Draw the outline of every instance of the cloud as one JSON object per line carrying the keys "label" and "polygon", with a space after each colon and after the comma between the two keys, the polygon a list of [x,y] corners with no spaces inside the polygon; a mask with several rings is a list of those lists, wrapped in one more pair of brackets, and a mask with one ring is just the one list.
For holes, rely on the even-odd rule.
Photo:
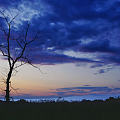
{"label": "cloud", "polygon": [[116,54],[119,53],[120,49],[119,47],[115,47],[111,45],[110,46],[110,41],[108,40],[101,40],[100,42],[96,41],[92,41],[86,44],[81,45],[80,51],[91,52],[99,52],[108,53],[112,53]]}
{"label": "cloud", "polygon": [[16,6],[17,8],[17,4],[20,4],[22,0],[10,0],[12,1],[8,0],[3,0],[5,1],[1,0],[0,1],[0,7],[8,8],[11,7],[15,6],[14,7]]}
{"label": "cloud", "polygon": [[[39,40],[30,46],[31,48],[38,47],[35,51],[30,54],[37,60],[33,59],[34,64],[35,63],[51,64],[68,63],[84,62],[93,63],[97,58],[99,62],[93,67],[99,66],[100,62],[103,63],[102,66],[107,64],[120,65],[120,37],[119,33],[120,31],[119,24],[120,26],[120,0],[104,0],[100,1],[96,0],[87,0],[83,1],[77,0],[43,0],[37,0],[39,1],[33,0],[29,1],[19,0],[11,0],[15,2],[7,1],[0,1],[0,8],[4,8],[8,7],[8,10],[12,11],[13,16],[17,11],[15,10],[19,9],[22,11],[22,15],[16,19],[17,28],[15,32],[22,31],[27,21],[31,22],[30,31],[30,37],[37,31],[39,32]],[[96,59],[92,59],[80,57],[75,57],[64,55],[55,54],[57,50],[64,51],[68,51],[81,52],[85,54],[96,54]],[[100,73],[104,73],[104,70],[101,70]],[[49,48],[49,53],[48,51]]]}
{"label": "cloud", "polygon": [[86,87],[90,86],[92,85],[85,84],[87,85],[83,85]]}
{"label": "cloud", "polygon": [[47,65],[51,64],[50,65],[54,64],[52,65],[57,64],[72,63],[100,63],[98,62],[102,63],[99,61],[95,61],[91,59],[82,58],[78,58],[65,55],[61,54],[57,54],[52,52],[53,53],[46,52],[43,52],[39,53],[35,55],[34,53],[32,54],[31,55],[31,62],[37,64],[49,64]]}
{"label": "cloud", "polygon": [[59,88],[53,91],[56,91],[54,92],[53,93],[59,96],[67,96],[74,95],[72,96],[77,95],[95,95],[98,94],[96,95],[109,94],[115,94],[113,93],[118,94],[120,93],[120,88],[111,88],[106,86],[104,87],[96,87],[88,86],[84,86],[82,87],[75,87],[63,88]]}

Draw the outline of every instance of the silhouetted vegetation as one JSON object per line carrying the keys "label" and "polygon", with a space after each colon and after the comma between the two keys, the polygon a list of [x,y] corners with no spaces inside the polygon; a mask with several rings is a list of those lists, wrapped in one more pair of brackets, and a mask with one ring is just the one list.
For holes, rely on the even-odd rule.
{"label": "silhouetted vegetation", "polygon": [[61,102],[43,102],[39,103],[35,102],[28,102],[24,100],[19,100],[21,101],[7,103],[3,101],[0,101],[0,120],[119,120],[120,118],[120,98],[112,98],[112,97],[104,101],[102,100],[97,100],[91,101],[87,100],[83,100],[80,102],[69,102],[65,101]]}

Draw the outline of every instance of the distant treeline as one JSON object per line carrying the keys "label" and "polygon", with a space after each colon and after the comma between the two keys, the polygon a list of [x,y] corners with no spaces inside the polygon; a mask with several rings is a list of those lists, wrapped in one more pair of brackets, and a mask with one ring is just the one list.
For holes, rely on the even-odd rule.
{"label": "distant treeline", "polygon": [[[104,103],[109,102],[113,103],[111,102],[116,103],[120,103],[120,97],[115,97],[117,98],[112,97],[108,97],[110,98],[104,100],[100,99],[92,100],[88,100],[84,99],[80,101],[70,101],[70,102],[66,100],[63,99],[65,98],[60,97],[56,100],[46,100],[48,99],[41,100],[41,99],[36,101],[28,100],[30,101],[23,99],[19,99],[21,100],[14,101],[14,98],[11,102],[10,100],[10,103],[37,103],[35,104],[42,103],[52,103],[56,102],[55,103],[60,102],[64,103],[62,102],[69,103]],[[0,99],[0,103],[7,103],[5,101],[1,100]]]}

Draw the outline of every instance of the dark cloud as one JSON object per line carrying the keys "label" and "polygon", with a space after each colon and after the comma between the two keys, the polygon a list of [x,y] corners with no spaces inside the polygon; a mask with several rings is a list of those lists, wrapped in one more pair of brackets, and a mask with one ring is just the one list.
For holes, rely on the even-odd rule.
{"label": "dark cloud", "polygon": [[83,85],[86,87],[87,87],[92,85]]}
{"label": "dark cloud", "polygon": [[[34,1],[36,0],[27,1],[19,0],[14,0],[10,1],[8,0],[4,1],[0,0],[0,7],[7,7],[14,12],[13,8],[18,8],[23,14],[22,18],[17,19],[17,27],[16,31],[22,31],[27,21],[31,23],[30,33],[30,37],[37,31],[39,31],[39,40],[31,45],[32,48],[38,46],[39,49],[35,50],[32,54],[34,59],[31,60],[35,63],[52,64],[64,63],[68,63],[85,62],[91,63],[95,62],[94,57],[93,59],[83,58],[76,58],[62,54],[63,55],[57,54],[53,54],[58,50],[65,51],[69,51],[69,50],[77,52],[83,52],[84,54],[88,53],[93,54],[91,53],[96,53],[96,58],[99,59],[99,62],[92,66],[102,66],[108,64],[118,65],[120,62],[120,57],[119,53],[120,49],[120,41],[119,37],[120,29],[119,30],[120,22],[120,0],[104,0],[100,1],[96,0],[83,0],[85,1],[77,0],[42,0]],[[98,72],[103,73],[106,71],[102,69]],[[116,32],[112,34],[113,30],[117,30]],[[48,52],[49,47],[52,50]],[[41,53],[42,50],[45,53]],[[104,64],[99,65],[103,62]]]}
{"label": "dark cloud", "polygon": [[36,64],[51,64],[49,65],[54,64],[52,65],[57,64],[72,63],[98,63],[101,61],[95,61],[91,59],[81,58],[71,57],[66,55],[53,53],[47,53],[43,52],[42,54],[42,52],[40,53],[35,55],[33,52],[33,55],[31,57],[31,62],[32,62]]}
{"label": "dark cloud", "polygon": [[0,7],[4,7],[4,8],[8,7],[8,8],[12,6],[17,7],[17,4],[20,4],[21,0],[0,0]]}
{"label": "dark cloud", "polygon": [[93,41],[89,43],[81,45],[80,51],[91,52],[101,52],[112,53],[116,53],[116,54],[120,52],[120,48],[119,47],[115,47],[110,45],[110,41],[108,40],[100,40],[102,41],[97,42],[99,41]]}
{"label": "dark cloud", "polygon": [[[92,17],[91,13],[91,9],[90,9],[92,1],[92,0],[81,1],[77,0],[68,0],[64,1],[64,0],[59,1],[55,0],[51,1],[52,0],[46,0],[48,3],[49,4],[51,5],[55,12],[56,18],[56,20],[66,21],[64,22],[68,21],[68,22],[74,19],[78,19],[82,17],[80,16],[85,16],[89,14],[89,17],[91,15]],[[88,10],[90,10],[90,12],[88,13],[87,14]]]}
{"label": "dark cloud", "polygon": [[92,87],[86,86],[87,87],[82,86],[84,87],[76,87],[64,88],[60,88],[56,89],[56,92],[52,92],[58,95],[64,96],[73,95],[93,95],[100,94],[98,95],[104,94],[108,94],[119,93],[120,92],[120,88],[116,88],[102,87],[94,87],[90,86]]}

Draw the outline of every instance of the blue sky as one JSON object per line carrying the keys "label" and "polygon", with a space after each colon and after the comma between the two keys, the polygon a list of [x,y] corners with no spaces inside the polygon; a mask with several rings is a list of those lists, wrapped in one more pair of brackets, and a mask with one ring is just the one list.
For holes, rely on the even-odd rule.
{"label": "blue sky", "polygon": [[[10,18],[15,15],[19,13],[18,17],[15,20],[13,26],[13,36],[17,37],[19,33],[23,33],[27,23],[30,22],[29,39],[31,39],[38,31],[38,36],[37,40],[29,46],[27,53],[30,51],[29,58],[32,63],[37,65],[41,67],[43,71],[47,72],[47,75],[42,75],[47,80],[42,85],[41,78],[38,77],[40,73],[37,72],[32,69],[30,73],[37,76],[35,81],[40,84],[39,88],[43,86],[42,92],[48,91],[44,94],[67,95],[74,95],[103,94],[119,94],[119,77],[120,55],[120,1],[118,0],[80,0],[25,0],[4,0],[0,0],[0,11],[4,10],[5,14]],[[31,86],[29,87],[34,88],[29,91],[28,89],[27,93],[34,91],[38,91],[31,93],[37,95],[41,90]],[[14,79],[20,79],[22,75],[22,71],[26,71],[27,67],[25,65],[22,69],[19,75]],[[12,40],[11,45],[11,51],[17,48],[16,44]],[[18,87],[22,88],[22,83],[17,82]],[[0,24],[5,25],[1,16],[0,18],[1,22]],[[1,37],[0,43],[5,44],[2,37]],[[25,74],[24,81],[29,78]],[[61,82],[58,76],[62,75]],[[31,85],[34,84],[34,80],[31,80]],[[69,69],[70,68],[74,70],[72,73]],[[51,81],[51,86],[48,85],[49,81]],[[66,80],[68,80],[68,84],[67,85]],[[47,67],[49,71],[46,71]],[[67,72],[69,74],[63,74]],[[35,71],[31,73],[32,70]],[[50,70],[55,73],[50,72]],[[14,51],[13,54],[14,57]]]}

